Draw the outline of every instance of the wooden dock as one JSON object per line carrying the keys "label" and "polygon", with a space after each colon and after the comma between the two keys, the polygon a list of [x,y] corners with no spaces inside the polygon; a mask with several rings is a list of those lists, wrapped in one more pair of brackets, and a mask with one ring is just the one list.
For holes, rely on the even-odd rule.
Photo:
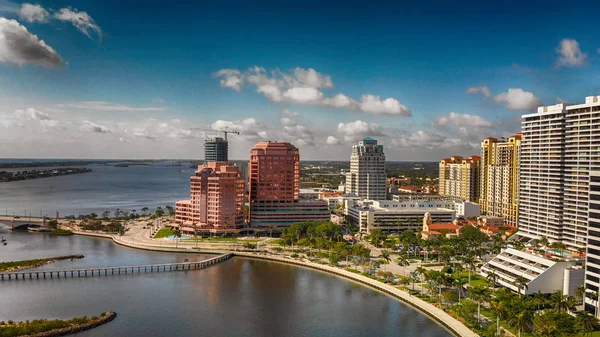
{"label": "wooden dock", "polygon": [[24,271],[4,273],[0,273],[0,281],[16,280],[35,279],[73,278],[129,274],[154,273],[160,272],[183,271],[203,269],[207,267],[224,261],[233,257],[233,253],[227,253],[222,255],[202,261],[162,264],[126,266],[87,268],[82,269],[60,270],[38,271]]}

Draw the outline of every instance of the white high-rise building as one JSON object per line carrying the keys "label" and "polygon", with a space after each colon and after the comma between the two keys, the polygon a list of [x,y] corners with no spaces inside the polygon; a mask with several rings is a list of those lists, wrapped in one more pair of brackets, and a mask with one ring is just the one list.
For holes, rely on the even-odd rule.
{"label": "white high-rise building", "polygon": [[600,171],[600,96],[589,96],[583,104],[560,104],[538,108],[537,113],[523,115],[522,123],[524,139],[521,145],[521,152],[519,216],[519,233],[524,236],[535,238],[544,236],[553,241],[559,241],[565,244],[570,251],[577,251],[586,247],[588,236],[589,171]]}
{"label": "white high-rise building", "polygon": [[352,150],[350,171],[346,176],[346,193],[351,193],[363,199],[376,200],[386,200],[386,189],[385,156],[383,150],[383,145],[378,145],[377,140],[367,137],[361,140],[358,144],[353,146]]}
{"label": "white high-rise building", "polygon": [[599,307],[600,309],[600,299],[598,295],[600,292],[600,171],[590,171],[589,196],[588,231],[587,249],[586,252],[585,277],[585,286],[586,290],[585,299],[585,309],[590,312],[594,313],[596,317],[600,317]]}

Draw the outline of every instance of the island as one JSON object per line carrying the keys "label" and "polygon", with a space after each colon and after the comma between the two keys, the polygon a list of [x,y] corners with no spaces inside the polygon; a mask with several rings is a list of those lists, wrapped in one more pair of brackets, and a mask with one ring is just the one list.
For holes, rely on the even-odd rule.
{"label": "island", "polygon": [[43,170],[39,170],[19,171],[15,172],[7,171],[0,171],[0,182],[7,182],[27,180],[44,178],[75,174],[88,173],[93,171],[88,168],[72,168],[68,167],[66,168],[58,168]]}
{"label": "island", "polygon": [[36,337],[62,336],[72,334],[91,329],[111,321],[116,317],[116,312],[103,312],[100,317],[94,316],[90,318],[86,316],[65,320],[56,319],[52,320],[40,319],[30,321],[16,322],[10,320],[6,322],[0,322],[0,336],[13,337],[21,336]]}
{"label": "island", "polygon": [[36,268],[41,266],[47,264],[63,260],[72,259],[70,260],[84,258],[84,255],[78,254],[74,255],[62,256],[48,258],[29,260],[18,261],[6,262],[0,262],[0,272],[11,272],[31,268]]}

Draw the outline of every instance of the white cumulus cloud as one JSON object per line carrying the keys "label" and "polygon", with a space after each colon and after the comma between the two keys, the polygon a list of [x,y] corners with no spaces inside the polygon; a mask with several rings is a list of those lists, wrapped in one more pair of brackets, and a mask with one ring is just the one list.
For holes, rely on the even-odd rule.
{"label": "white cumulus cloud", "polygon": [[343,136],[345,141],[348,142],[354,141],[367,136],[384,136],[383,129],[378,124],[365,122],[360,120],[355,121],[346,123],[340,122],[337,128],[338,133]]}
{"label": "white cumulus cloud", "polygon": [[62,65],[63,61],[56,51],[35,35],[31,34],[26,28],[16,21],[0,17],[0,63],[13,63],[22,66],[26,64],[37,64],[49,68],[57,67]]}
{"label": "white cumulus cloud", "polygon": [[498,103],[506,103],[506,108],[513,110],[530,110],[542,105],[541,100],[532,93],[524,90],[520,88],[510,88],[506,93],[502,93],[494,96],[494,101]]}
{"label": "white cumulus cloud", "polygon": [[387,98],[383,100],[378,96],[368,94],[361,97],[360,108],[362,111],[370,113],[377,114],[396,116],[411,116],[411,111],[407,107],[401,104],[398,100],[391,98]]}
{"label": "white cumulus cloud", "polygon": [[337,138],[333,136],[328,136],[326,140],[326,144],[331,145],[337,145],[341,144],[341,141]]}
{"label": "white cumulus cloud", "polygon": [[86,12],[75,9],[67,8],[61,8],[58,12],[54,13],[54,17],[60,21],[69,22],[73,24],[78,30],[87,36],[91,38],[90,31],[95,32],[98,37],[102,38],[102,32],[101,28],[97,25],[93,18]]}
{"label": "white cumulus cloud", "polygon": [[284,98],[288,99],[293,102],[304,104],[318,103],[322,101],[324,94],[317,89],[312,87],[296,87],[287,90],[283,95]]}
{"label": "white cumulus cloud", "polygon": [[489,97],[491,96],[491,92],[489,88],[485,86],[482,86],[478,87],[472,87],[467,89],[467,93],[471,94],[482,93],[485,97]]}
{"label": "white cumulus cloud", "polygon": [[585,64],[587,58],[587,54],[583,53],[580,48],[578,41],[571,39],[562,39],[559,45],[556,49],[556,53],[558,54],[558,58],[556,62],[557,67],[564,66],[568,67],[579,66]]}
{"label": "white cumulus cloud", "polygon": [[507,92],[498,94],[493,97],[489,87],[482,86],[484,87],[472,87],[467,90],[467,93],[471,94],[475,94],[479,93],[483,94],[486,98],[490,98],[494,103],[505,104],[506,109],[515,110],[530,110],[542,105],[541,100],[532,93],[519,88],[509,88]]}
{"label": "white cumulus cloud", "polygon": [[263,94],[269,100],[276,103],[287,103],[299,105],[309,105],[344,109],[372,114],[395,116],[410,116],[412,111],[395,98],[384,98],[371,94],[362,94],[360,102],[340,92],[330,97],[321,90],[334,88],[334,84],[330,76],[318,72],[314,69],[296,68],[287,73],[276,69],[269,72],[263,67],[256,66],[244,71],[233,69],[222,69],[213,74],[219,79],[221,87],[228,88],[240,92],[245,83],[256,87],[256,92]]}
{"label": "white cumulus cloud", "polygon": [[480,116],[467,114],[463,114],[452,112],[448,115],[439,117],[437,123],[442,126],[453,125],[461,127],[491,127],[493,123],[491,123]]}
{"label": "white cumulus cloud", "polygon": [[104,126],[86,120],[84,121],[83,121],[80,127],[80,130],[88,132],[97,133],[103,133],[105,134],[112,133],[111,130]]}
{"label": "white cumulus cloud", "polygon": [[49,12],[40,5],[35,5],[28,3],[23,3],[19,11],[19,17],[24,20],[31,23],[36,22],[42,22],[42,23],[47,21],[49,16]]}

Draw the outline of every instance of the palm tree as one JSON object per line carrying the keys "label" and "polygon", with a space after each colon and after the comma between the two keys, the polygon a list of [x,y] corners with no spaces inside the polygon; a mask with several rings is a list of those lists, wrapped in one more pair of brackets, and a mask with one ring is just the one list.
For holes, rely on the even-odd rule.
{"label": "palm tree", "polygon": [[544,294],[539,290],[538,291],[538,292],[533,295],[532,300],[532,304],[534,304],[535,305],[537,310],[540,310],[540,306],[544,306],[546,303],[546,298]]}
{"label": "palm tree", "polygon": [[142,210],[142,215],[146,215],[144,214],[150,209],[147,207],[143,207]]}
{"label": "palm tree", "polygon": [[196,249],[198,249],[198,241],[199,243],[198,232],[197,223],[193,223],[193,225],[192,225],[194,229],[194,235],[196,243]]}
{"label": "palm tree", "polygon": [[422,266],[420,266],[415,270],[421,277],[421,282],[423,282],[423,277],[426,276],[427,270],[427,269]]}
{"label": "palm tree", "polygon": [[470,286],[471,280],[471,272],[475,269],[475,265],[476,261],[474,257],[468,255],[463,257],[463,262],[466,266],[469,272],[468,277],[468,282]]}
{"label": "palm tree", "polygon": [[456,286],[458,293],[458,299],[459,305],[461,302],[461,295],[463,290],[463,286],[468,283],[467,282],[464,278],[465,277],[457,277],[457,278],[453,280],[453,285]]}
{"label": "palm tree", "polygon": [[415,270],[409,274],[409,280],[411,281],[412,285],[412,289],[414,292],[415,288],[415,283],[420,281],[420,274]]}
{"label": "palm tree", "polygon": [[528,286],[529,280],[524,277],[520,275],[515,277],[514,285],[518,288],[518,293],[524,295],[526,290],[528,289]]}
{"label": "palm tree", "polygon": [[567,295],[563,295],[561,291],[556,291],[550,296],[550,300],[555,310],[559,311],[560,312],[564,309],[565,311],[569,310],[570,306],[569,300]]}
{"label": "palm tree", "polygon": [[495,292],[495,288],[497,284],[497,282],[498,276],[496,272],[492,270],[492,271],[489,272],[486,277],[486,280],[491,283],[494,289],[494,293]]}
{"label": "palm tree", "polygon": [[391,260],[390,253],[388,251],[384,250],[385,251],[381,251],[381,253],[380,257],[388,264],[389,264]]}
{"label": "palm tree", "polygon": [[178,227],[175,231],[174,236],[175,236],[176,244],[176,248],[178,248],[178,245],[179,239],[181,236],[181,232],[179,228]]}
{"label": "palm tree", "polygon": [[579,325],[581,329],[585,332],[589,332],[592,337],[592,333],[595,329],[598,322],[598,320],[590,314],[585,312],[578,312],[576,318]]}
{"label": "palm tree", "polygon": [[268,231],[270,235],[270,238],[272,238],[272,234],[274,229],[274,226],[273,225],[269,225],[268,227]]}
{"label": "palm tree", "polygon": [[518,337],[521,337],[521,332],[529,330],[531,326],[533,317],[532,312],[526,309],[521,311],[516,314],[509,320],[509,324],[518,330]]}
{"label": "palm tree", "polygon": [[540,238],[536,240],[536,245],[542,246],[543,247],[544,255],[545,256],[547,252],[547,248],[549,247],[550,243],[547,237],[543,236],[540,237]]}
{"label": "palm tree", "polygon": [[575,292],[574,294],[575,298],[579,301],[583,301],[583,300],[585,293],[585,286],[583,285],[579,287],[578,287]]}
{"label": "palm tree", "polygon": [[406,272],[405,267],[409,265],[410,264],[408,260],[405,255],[400,255],[396,261],[397,261],[398,265],[402,266],[403,268],[403,272],[405,276]]}
{"label": "palm tree", "polygon": [[472,287],[469,291],[469,297],[476,301],[478,305],[478,309],[477,313],[478,317],[478,323],[480,323],[481,318],[480,311],[481,303],[487,298],[488,294],[488,292],[486,288],[479,286],[475,286],[477,287]]}

